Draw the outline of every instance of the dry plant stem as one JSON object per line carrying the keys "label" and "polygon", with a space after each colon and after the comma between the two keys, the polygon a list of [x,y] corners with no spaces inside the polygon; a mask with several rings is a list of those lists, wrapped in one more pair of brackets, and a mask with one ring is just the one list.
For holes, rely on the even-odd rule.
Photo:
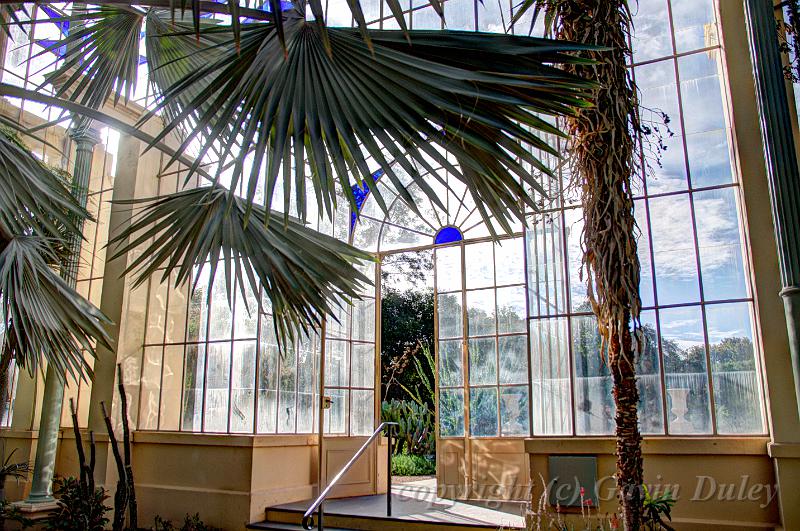
{"label": "dry plant stem", "polygon": [[12,349],[5,347],[0,358],[0,420],[4,417],[10,404],[7,404],[7,399],[6,395],[8,387],[10,367],[12,359]]}
{"label": "dry plant stem", "polygon": [[631,179],[636,170],[634,133],[639,130],[636,93],[626,64],[631,56],[628,40],[630,28],[630,14],[625,0],[552,0],[553,9],[558,11],[557,38],[605,47],[588,53],[594,64],[564,66],[568,71],[597,82],[593,107],[580,110],[566,121],[571,138],[571,153],[574,172],[581,178],[585,226],[583,234],[584,260],[592,303],[614,381],[613,395],[616,407],[616,429],[617,485],[625,530],[639,530],[641,515],[641,487],[643,480],[641,442],[637,418],[638,391],[635,380],[635,338],[638,330],[641,301],[639,295],[639,270]]}
{"label": "dry plant stem", "polygon": [[121,364],[118,364],[118,389],[120,396],[122,415],[123,437],[124,458],[126,485],[129,515],[129,525],[131,529],[138,529],[138,514],[131,459],[130,428],[129,430],[127,396],[124,386]]}
{"label": "dry plant stem", "polygon": [[127,494],[126,471],[119,451],[116,437],[114,433],[113,426],[109,413],[106,408],[105,403],[101,401],[101,406],[109,437],[109,441],[117,468],[119,478],[114,498],[114,517],[112,525],[113,531],[122,531],[124,527],[124,516],[128,501]]}

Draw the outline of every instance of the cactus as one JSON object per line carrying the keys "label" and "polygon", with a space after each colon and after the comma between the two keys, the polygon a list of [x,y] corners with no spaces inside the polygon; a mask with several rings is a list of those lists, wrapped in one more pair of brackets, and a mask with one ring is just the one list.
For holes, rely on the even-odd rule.
{"label": "cactus", "polygon": [[403,400],[392,400],[382,402],[382,417],[383,421],[397,422],[396,440],[392,451],[395,456],[403,452],[414,455],[429,455],[435,452],[435,436],[434,431],[435,421],[434,414],[427,405]]}

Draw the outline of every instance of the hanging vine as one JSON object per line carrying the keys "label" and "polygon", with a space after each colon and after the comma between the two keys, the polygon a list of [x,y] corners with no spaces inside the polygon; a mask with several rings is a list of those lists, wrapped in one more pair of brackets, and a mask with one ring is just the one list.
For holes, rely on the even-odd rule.
{"label": "hanging vine", "polygon": [[794,83],[800,82],[800,41],[798,38],[798,25],[800,22],[800,0],[785,0],[775,6],[776,11],[781,11],[780,17],[776,17],[776,23],[780,50],[789,58],[783,68],[785,78]]}

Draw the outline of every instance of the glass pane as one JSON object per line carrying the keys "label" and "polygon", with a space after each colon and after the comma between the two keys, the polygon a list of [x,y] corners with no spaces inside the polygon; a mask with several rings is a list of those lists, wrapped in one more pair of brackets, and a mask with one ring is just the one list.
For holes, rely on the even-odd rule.
{"label": "glass pane", "polygon": [[297,433],[309,433],[314,430],[315,414],[318,407],[318,400],[314,400],[317,395],[318,379],[316,375],[316,367],[319,357],[319,335],[313,335],[309,338],[302,338],[299,343],[298,356],[298,381],[297,390],[298,394]]}
{"label": "glass pane", "polygon": [[751,303],[735,303],[706,306],[706,312],[714,388],[717,428],[720,434],[759,434],[765,432],[758,366],[756,361],[752,330]]}
{"label": "glass pane", "polygon": [[365,298],[362,300],[356,300],[353,304],[353,314],[352,339],[362,341],[374,341],[375,337],[375,301],[371,298]]}
{"label": "glass pane", "polygon": [[464,247],[465,256],[464,254],[466,288],[469,289],[486,287],[494,285],[494,266],[492,256],[494,244],[491,242],[484,242],[482,243],[472,244]]}
{"label": "glass pane", "polygon": [[490,338],[476,339],[470,339],[468,343],[470,366],[470,385],[497,385],[497,355],[495,337]]}
{"label": "glass pane", "polygon": [[575,362],[575,383],[576,433],[580,435],[601,435],[613,433],[615,409],[612,396],[613,383],[601,347],[601,340],[597,327],[595,316],[585,316],[572,319],[572,339]]}
{"label": "glass pane", "polygon": [[227,297],[227,291],[224,271],[217,270],[216,274],[213,282],[209,323],[209,340],[230,339],[232,331],[232,316],[231,311]]}
{"label": "glass pane", "polygon": [[223,343],[208,344],[207,375],[205,405],[204,431],[217,432],[226,432],[228,428],[229,390],[231,353],[231,346],[229,342]]}
{"label": "glass pane", "polygon": [[517,287],[497,288],[497,309],[498,333],[512,333],[525,331],[527,310],[525,296],[525,286],[515,286]]}
{"label": "glass pane", "polygon": [[478,437],[485,436],[498,436],[498,405],[497,388],[474,388],[470,389],[470,435]]}
{"label": "glass pane", "polygon": [[565,256],[562,231],[561,214],[547,214],[531,218],[531,227],[526,231],[527,273],[528,277],[529,303],[531,316],[540,316],[562,314],[566,313],[566,303]]}
{"label": "glass pane", "polygon": [[657,331],[654,311],[646,311],[641,314],[643,349],[637,357],[636,370],[638,391],[640,396],[639,403],[639,423],[640,431],[645,434],[664,434],[662,390]]}
{"label": "glass pane", "polygon": [[438,332],[440,338],[463,337],[462,323],[463,317],[462,313],[461,292],[450,294],[439,294],[437,298]]}
{"label": "glass pane", "polygon": [[650,249],[649,229],[647,219],[646,205],[644,199],[635,201],[634,213],[638,229],[637,246],[637,253],[640,263],[640,295],[643,307],[649,307],[654,305],[654,294],[652,264]]}
{"label": "glass pane", "polygon": [[375,348],[374,344],[362,344],[352,343],[351,348],[351,387],[355,387],[374,388],[375,384],[374,375],[375,363]]}
{"label": "glass pane", "polygon": [[[507,28],[510,24],[510,14],[509,10],[510,6],[509,2],[504,2],[501,4],[500,0],[488,0],[486,1],[477,3],[478,19],[478,31],[486,32],[505,33]],[[502,14],[500,7],[502,4],[504,7]]]}
{"label": "glass pane", "polygon": [[527,386],[519,386],[517,387],[506,387],[500,388],[501,435],[506,436],[529,436],[529,411],[528,390]]}
{"label": "glass pane", "polygon": [[268,337],[264,337],[260,347],[260,354],[258,374],[258,418],[257,433],[274,433],[277,425],[277,396],[279,371],[278,366],[278,348],[274,341],[270,341]]}
{"label": "glass pane", "polygon": [[[681,128],[677,83],[675,76],[675,63],[672,59],[635,67],[636,82],[641,94],[642,119],[650,122],[660,131],[663,150],[654,145],[648,152],[646,180],[649,194],[687,189],[686,169]],[[645,142],[657,141],[655,135],[645,138]],[[670,121],[666,125],[664,115]],[[667,126],[673,135],[668,135]]]}
{"label": "glass pane", "polygon": [[184,345],[167,345],[164,350],[163,368],[161,386],[161,400],[159,430],[178,431],[180,424],[180,410],[182,387],[182,377],[184,357]]}
{"label": "glass pane", "polygon": [[165,326],[167,303],[167,294],[169,290],[169,284],[166,282],[160,283],[161,271],[151,277],[147,319],[147,328],[145,342],[149,344],[156,343],[163,343],[165,336]]}
{"label": "glass pane", "polygon": [[[386,223],[383,226],[379,248],[380,251],[385,251],[414,248],[432,243],[434,233],[430,228],[426,226],[427,232],[425,233],[409,230]],[[409,209],[404,203],[400,203],[404,209]],[[410,210],[408,215],[415,215]]]}
{"label": "glass pane", "polygon": [[280,355],[279,387],[278,406],[277,431],[280,433],[294,433],[296,429],[296,376],[297,353],[296,346],[292,346]]}
{"label": "glass pane", "polygon": [[567,253],[570,290],[570,304],[572,312],[591,312],[591,307],[588,300],[586,282],[581,273],[582,269],[583,253],[581,240],[584,223],[581,209],[569,209],[564,212],[567,244]]}
{"label": "glass pane", "polygon": [[513,238],[515,239],[503,240],[494,246],[496,279],[496,285],[500,286],[514,284],[522,284],[525,280],[525,268],[523,250],[524,245],[522,238]]}
{"label": "glass pane", "polygon": [[[255,396],[254,398],[255,377],[256,341],[234,342],[231,393],[231,432],[242,432],[249,433],[253,431]],[[254,310],[255,315],[258,310]]]}
{"label": "glass pane", "polygon": [[141,398],[139,419],[138,423],[139,429],[148,430],[154,430],[158,429],[160,383],[163,351],[163,346],[158,346],[154,347],[144,347],[143,362],[141,381]]}
{"label": "glass pane", "polygon": [[672,0],[672,12],[677,53],[719,45],[717,34],[714,0]]}
{"label": "glass pane", "polygon": [[748,297],[744,258],[743,240],[737,202],[737,191],[734,187],[695,193],[694,204],[698,230],[698,243],[705,300],[725,300]]}
{"label": "glass pane", "polygon": [[352,307],[350,303],[338,297],[332,303],[332,312],[326,324],[326,333],[328,338],[339,338],[348,339],[350,332],[350,317],[352,313]]}
{"label": "glass pane", "polygon": [[344,387],[348,386],[349,367],[347,357],[348,343],[344,341],[327,340],[327,348],[325,356],[325,385],[335,387]]}
{"label": "glass pane", "polygon": [[373,252],[377,250],[378,240],[382,223],[372,219],[362,216],[355,226],[352,245],[361,250]]}
{"label": "glass pane", "polygon": [[686,307],[660,310],[659,315],[661,330],[661,346],[664,360],[668,426],[670,434],[694,434],[711,432],[710,407],[705,346],[701,311],[700,307]]}
{"label": "glass pane", "polygon": [[202,431],[203,385],[205,367],[205,345],[200,345],[187,345],[183,381],[184,390],[183,395],[182,430],[187,431]]}
{"label": "glass pane", "polygon": [[718,51],[713,51],[683,57],[678,60],[684,116],[684,120],[692,183],[693,188],[729,183],[733,181],[727,130],[729,126],[725,96],[720,81],[722,73],[722,63]]}
{"label": "glass pane", "polygon": [[258,315],[259,311],[257,298],[250,287],[249,281],[245,280],[246,299],[242,297],[240,289],[236,290],[235,322],[234,326],[236,339],[254,339],[257,337]]}
{"label": "glass pane", "polygon": [[488,335],[496,333],[495,305],[495,296],[494,289],[483,289],[485,290],[470,291],[466,293],[468,322],[468,336]]}
{"label": "glass pane", "polygon": [[463,385],[462,364],[462,344],[461,340],[450,340],[448,341],[439,341],[439,385],[443,387],[458,386]]}
{"label": "glass pane", "polygon": [[208,311],[207,299],[208,297],[208,268],[206,267],[201,274],[196,287],[191,295],[190,304],[188,312],[187,341],[191,342],[198,341],[203,341],[206,339]]}
{"label": "glass pane", "polygon": [[411,23],[413,29],[441,29],[442,24],[441,19],[439,16],[427,0],[413,0],[412,5],[414,8],[419,7],[423,7],[420,9],[415,9],[412,13],[412,19]]}
{"label": "glass pane", "polygon": [[350,430],[350,435],[356,436],[363,435],[371,435],[374,428],[374,391],[368,390],[351,390],[351,397]]}
{"label": "glass pane", "polygon": [[439,410],[440,432],[440,437],[460,437],[464,435],[464,395],[462,389],[442,389],[439,394]]}
{"label": "glass pane", "polygon": [[690,205],[688,195],[678,195],[650,199],[650,215],[658,300],[660,305],[694,302],[699,301],[699,289]]}
{"label": "glass pane", "polygon": [[533,431],[535,435],[566,435],[572,433],[571,390],[570,383],[569,338],[566,317],[557,319],[532,320],[530,324],[532,401],[533,421]]}
{"label": "glass pane", "polygon": [[436,288],[438,292],[456,291],[462,289],[462,280],[461,247],[458,246],[443,248],[437,248],[435,252],[436,262]]}
{"label": "glass pane", "polygon": [[171,285],[169,297],[169,302],[166,325],[166,330],[165,343],[178,343],[183,342],[186,334],[187,314],[187,303],[189,288],[189,284],[186,283],[176,288],[174,286],[176,274],[173,274],[171,278]]}
{"label": "glass pane", "polygon": [[498,338],[499,358],[500,365],[499,378],[499,384],[505,384],[525,383],[528,381],[527,352],[527,336],[523,335],[516,336],[504,336]]}
{"label": "glass pane", "polygon": [[331,407],[325,411],[325,433],[334,434],[342,434],[346,433],[347,427],[347,407],[348,393],[346,389],[326,389],[325,393],[332,398]]}
{"label": "glass pane", "polygon": [[475,10],[474,0],[449,0],[444,3],[445,13],[445,22],[447,29],[456,30],[475,30],[475,25],[474,8]]}
{"label": "glass pane", "polygon": [[634,13],[634,29],[632,43],[635,61],[640,62],[666,56],[672,54],[671,34],[669,24],[669,14],[667,8],[667,0],[638,0],[638,9],[632,5]]}

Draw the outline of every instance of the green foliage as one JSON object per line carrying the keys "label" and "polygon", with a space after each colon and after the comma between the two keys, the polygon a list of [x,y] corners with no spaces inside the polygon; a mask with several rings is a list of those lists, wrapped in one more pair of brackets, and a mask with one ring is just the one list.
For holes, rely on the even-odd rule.
{"label": "green foliage", "polygon": [[392,457],[392,474],[399,476],[419,476],[434,475],[436,471],[434,462],[426,457],[418,455],[404,454],[397,454]]}
{"label": "green foliage", "polygon": [[160,516],[156,516],[153,531],[222,531],[219,529],[205,524],[200,518],[198,512],[191,516],[187,513],[184,518],[183,524],[178,528],[169,520],[162,519]]}
{"label": "green foliage", "polygon": [[79,480],[73,477],[66,478],[57,478],[54,482],[54,492],[58,499],[58,507],[52,512],[45,525],[46,529],[57,531],[103,531],[109,520],[104,514],[111,509],[103,503],[107,498],[105,490],[98,486],[90,496],[86,496],[84,491],[80,484]]}
{"label": "green foliage", "polygon": [[6,500],[0,500],[0,529],[4,529],[5,522],[11,521],[16,523],[18,529],[28,529],[34,525],[34,520],[27,517],[14,505]]}
{"label": "green foliage", "polygon": [[644,530],[653,531],[661,530],[674,531],[672,527],[665,522],[664,517],[671,522],[671,511],[676,502],[669,491],[665,491],[663,494],[652,496],[646,486],[642,486],[644,495],[643,502],[642,525]]}
{"label": "green foliage", "polygon": [[[17,449],[15,447],[3,460],[0,466],[0,490],[3,488],[6,478],[25,479],[30,471],[30,462],[25,461],[21,462],[12,462],[13,456]],[[2,454],[5,455],[5,440],[2,443]]]}
{"label": "green foliage", "polygon": [[397,422],[395,444],[392,451],[395,456],[404,453],[420,456],[432,455],[435,450],[435,415],[426,405],[404,400],[383,401],[381,408],[382,421]]}
{"label": "green foliage", "polygon": [[[402,291],[394,289],[384,290],[381,300],[381,362],[383,369],[381,376],[384,389],[384,399],[413,399],[407,392],[424,385],[424,379],[417,370],[408,370],[415,365],[414,358],[419,354],[423,354],[421,345],[430,345],[434,342],[433,331],[433,290],[410,290]],[[425,370],[428,381],[433,381],[433,370]],[[433,394],[424,401],[433,408]]]}
{"label": "green foliage", "polygon": [[[426,384],[434,381],[434,371],[425,360],[418,368],[417,355],[425,355],[424,348],[430,352],[430,346],[434,340],[434,298],[432,290],[409,290],[403,291],[390,289],[383,292],[381,311],[381,344],[382,382],[384,389],[384,400],[416,400],[420,399],[434,409],[434,396]],[[428,394],[419,394],[424,389]],[[419,391],[412,395],[415,390]]]}

